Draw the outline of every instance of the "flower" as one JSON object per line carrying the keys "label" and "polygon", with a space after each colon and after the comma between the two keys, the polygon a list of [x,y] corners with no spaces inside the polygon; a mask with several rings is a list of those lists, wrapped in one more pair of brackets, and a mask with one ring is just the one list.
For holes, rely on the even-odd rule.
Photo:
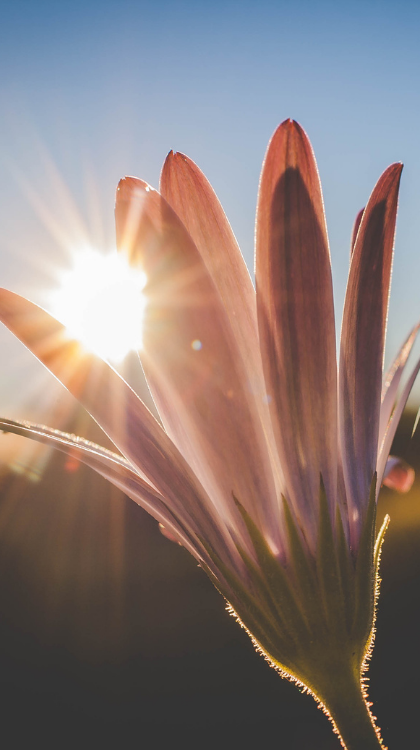
{"label": "flower", "polygon": [[399,490],[409,488],[413,472],[395,458],[387,465],[388,454],[402,412],[420,365],[419,360],[399,397],[398,387],[419,327],[413,329],[382,382],[382,365],[401,164],[392,164],[380,178],[366,206],[356,220],[342,327],[339,370],[337,365],[331,267],[321,188],[316,163],[308,138],[298,123],[288,120],[280,125],[269,144],[261,175],[256,222],[256,292],[225,215],[209,183],[193,162],[182,154],[169,152],[163,168],[159,193],[140,180],[125,177],[118,186],[116,200],[117,246],[147,277],[142,363],[162,424],[158,422],[112,367],[69,338],[65,328],[45,311],[8,290],[0,291],[0,318],[85,406],[122,454],[113,453],[87,441],[41,426],[1,419],[0,426],[71,452],[149,511],[196,558],[268,661],[286,676],[308,689],[323,706],[346,748],[377,748],[381,741],[366,699],[363,676],[373,639],[380,548],[386,523],[375,538],[376,499],[383,478]]}

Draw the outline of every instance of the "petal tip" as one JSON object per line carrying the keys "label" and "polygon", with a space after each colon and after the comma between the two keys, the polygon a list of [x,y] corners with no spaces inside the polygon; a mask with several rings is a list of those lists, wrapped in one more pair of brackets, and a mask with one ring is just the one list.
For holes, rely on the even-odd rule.
{"label": "petal tip", "polygon": [[290,133],[304,134],[305,132],[303,128],[298,121],[291,118],[288,118],[282,122],[278,127],[275,132],[286,130]]}
{"label": "petal tip", "polygon": [[182,152],[170,150],[163,164],[160,179],[160,192],[167,198],[179,178],[186,175],[194,173],[194,163]]}
{"label": "petal tip", "polygon": [[383,176],[387,175],[392,178],[399,180],[404,166],[402,162],[395,162],[390,165],[385,171]]}
{"label": "petal tip", "polygon": [[289,117],[282,121],[278,127],[281,128],[288,128],[292,129],[296,126],[300,127],[299,126],[299,125],[295,119]]}
{"label": "petal tip", "polygon": [[274,132],[269,142],[266,154],[266,158],[270,151],[272,155],[276,155],[276,161],[281,153],[283,156],[290,165],[302,160],[302,156],[311,154],[311,159],[314,159],[312,147],[308,136],[303,127],[295,120],[288,118],[281,123]]}
{"label": "petal tip", "polygon": [[142,191],[150,191],[154,189],[144,181],[134,177],[130,176],[124,176],[119,182],[117,186],[116,195],[117,200],[119,201],[131,199],[134,193]]}
{"label": "petal tip", "polygon": [[175,151],[171,150],[168,155],[166,161],[171,161],[175,163],[185,162],[188,163],[189,161],[188,157],[183,153],[179,151]]}

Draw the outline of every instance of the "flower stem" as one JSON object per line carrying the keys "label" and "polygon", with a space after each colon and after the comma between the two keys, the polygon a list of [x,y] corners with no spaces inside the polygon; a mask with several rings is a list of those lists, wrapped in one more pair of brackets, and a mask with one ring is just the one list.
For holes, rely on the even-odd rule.
{"label": "flower stem", "polygon": [[325,692],[323,702],[338,731],[341,741],[346,750],[371,750],[386,749],[380,737],[380,733],[374,723],[374,717],[370,714],[369,707],[363,695],[360,681],[352,674],[348,674],[346,679],[339,679],[334,681],[333,690],[328,689],[328,699]]}

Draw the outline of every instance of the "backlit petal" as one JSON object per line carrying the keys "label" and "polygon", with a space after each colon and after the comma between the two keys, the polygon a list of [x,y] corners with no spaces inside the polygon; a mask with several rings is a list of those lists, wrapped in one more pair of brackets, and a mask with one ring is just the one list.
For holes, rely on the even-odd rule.
{"label": "backlit petal", "polygon": [[379,452],[377,470],[378,480],[377,493],[379,492],[379,488],[384,475],[389,454],[396,431],[409,396],[420,368],[420,359],[419,359],[410,376],[397,402],[391,418]]}
{"label": "backlit petal", "polygon": [[381,446],[395,402],[398,389],[405,367],[407,361],[416,339],[420,326],[420,322],[412,330],[398,352],[384,378],[382,387],[380,417],[379,430],[378,449]]}
{"label": "backlit petal", "polygon": [[296,512],[302,512],[306,530],[314,545],[319,494],[319,478],[322,473],[331,510],[335,504],[337,479],[336,384],[335,335],[331,269],[321,190],[315,159],[307,136],[297,123],[288,120],[277,129],[269,145],[262,171],[259,193],[256,229],[256,274],[258,319],[264,370],[278,448],[285,476],[286,486]]}
{"label": "backlit petal", "polygon": [[201,255],[222,299],[234,334],[245,363],[248,367],[249,386],[253,392],[262,395],[264,386],[259,351],[255,291],[247,268],[230,225],[219,201],[210,184],[194,162],[183,154],[170,152],[163,166],[160,185],[161,194],[166,199],[185,226]]}
{"label": "backlit petal", "polygon": [[84,464],[88,466],[121,490],[129,497],[142,507],[161,523],[165,523],[167,528],[171,529],[172,533],[195,557],[199,557],[196,547],[202,547],[196,538],[193,544],[172,514],[163,497],[149,484],[137,474],[126,459],[119,455],[85,439],[57,430],[28,422],[18,422],[6,419],[0,417],[0,430],[30,438],[75,457]]}
{"label": "backlit petal", "polygon": [[345,301],[341,339],[339,394],[339,420],[343,467],[350,513],[350,524],[352,539],[355,544],[368,502],[370,488],[377,458],[383,355],[399,183],[402,168],[401,164],[394,164],[386,170],[379,180],[364,211],[353,252]]}
{"label": "backlit petal", "polygon": [[148,279],[144,292],[147,300],[143,331],[143,348],[140,354],[150,389],[165,428],[213,500],[218,512],[227,522],[240,529],[243,525],[232,497],[233,492],[277,545],[281,534],[280,511],[274,490],[271,466],[265,438],[254,395],[247,386],[246,372],[221,298],[201,256],[183,224],[162,196],[140,180],[125,178],[119,184],[116,203],[117,242],[121,251],[129,253],[131,262],[140,266]]}
{"label": "backlit petal", "polygon": [[360,226],[364,211],[363,207],[358,213],[355,220],[353,227],[351,241],[351,254],[353,253],[358,231]]}
{"label": "backlit petal", "polygon": [[112,367],[84,349],[79,342],[68,337],[65,327],[43,310],[27,300],[9,291],[0,289],[0,319],[85,407],[116,446],[137,470],[144,477],[170,502],[171,509],[183,525],[193,534],[199,533],[212,538],[212,542],[226,558],[229,548],[236,558],[236,550],[223,526],[217,518],[213,506],[191,470],[172,442],[143,403]]}

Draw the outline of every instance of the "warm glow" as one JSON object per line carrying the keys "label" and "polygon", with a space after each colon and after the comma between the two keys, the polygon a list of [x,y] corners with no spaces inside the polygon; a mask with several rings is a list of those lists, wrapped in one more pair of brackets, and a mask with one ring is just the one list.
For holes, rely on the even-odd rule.
{"label": "warm glow", "polygon": [[72,336],[80,340],[83,345],[106,359],[117,363],[121,361],[130,350],[142,348],[142,325],[145,306],[143,291],[146,281],[145,274],[140,271],[131,269],[125,258],[115,252],[107,255],[88,247],[75,255],[72,268],[62,274],[59,286],[50,297],[50,309],[52,314],[65,324]]}

